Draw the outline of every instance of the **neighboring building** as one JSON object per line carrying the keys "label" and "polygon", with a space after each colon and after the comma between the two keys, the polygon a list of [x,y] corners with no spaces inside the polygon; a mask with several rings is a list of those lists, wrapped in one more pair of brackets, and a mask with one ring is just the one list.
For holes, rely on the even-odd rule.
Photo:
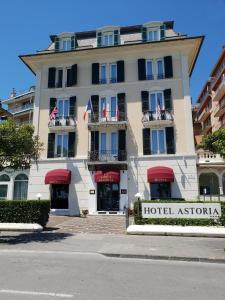
{"label": "neighboring building", "polygon": [[[225,122],[225,47],[223,47],[219,58],[202,90],[198,99],[198,105],[194,120],[195,136],[196,145],[201,142],[202,136],[207,135],[215,131],[224,126]],[[204,194],[218,197],[218,194],[222,195],[225,194],[225,168],[224,161],[218,154],[214,154],[203,150],[198,150],[198,158],[197,162],[199,182],[200,195]],[[201,130],[198,131],[199,127],[201,123]]]}
{"label": "neighboring building", "polygon": [[5,121],[10,117],[12,117],[11,113],[2,107],[2,102],[0,99],[0,124]]}
{"label": "neighboring building", "polygon": [[2,100],[2,103],[8,105],[8,110],[12,115],[14,120],[19,124],[24,124],[29,123],[27,124],[32,124],[33,120],[34,97],[35,95],[35,87],[33,86],[27,90],[17,94],[13,88],[13,90],[8,99]]}
{"label": "neighboring building", "polygon": [[[52,210],[63,214],[78,215],[82,209],[88,209],[90,214],[101,213],[122,213],[134,199],[137,192],[142,193],[145,199],[177,199],[196,200],[198,196],[196,157],[194,144],[189,81],[203,40],[202,36],[189,37],[176,33],[173,29],[173,22],[151,22],[141,25],[120,27],[110,26],[87,32],[64,33],[50,37],[52,42],[48,49],[32,54],[19,56],[22,60],[36,75],[36,86],[33,123],[36,131],[45,147],[38,164],[31,166],[28,191],[28,198],[35,199],[40,192],[42,199],[51,199]],[[83,120],[84,110],[90,98],[92,105],[92,111],[87,120]],[[48,116],[54,116],[54,111],[58,111],[55,119]]]}

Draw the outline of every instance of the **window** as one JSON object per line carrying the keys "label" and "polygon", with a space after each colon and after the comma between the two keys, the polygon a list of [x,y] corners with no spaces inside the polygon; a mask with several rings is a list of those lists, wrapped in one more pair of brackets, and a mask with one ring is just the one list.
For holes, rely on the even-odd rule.
{"label": "window", "polygon": [[68,155],[68,134],[57,134],[56,137],[56,150],[55,150],[57,158],[58,157],[67,157]]}
{"label": "window", "polygon": [[14,199],[17,200],[27,199],[28,183],[28,179],[27,175],[23,174],[20,174],[15,177],[14,186]]}
{"label": "window", "polygon": [[117,119],[117,98],[116,96],[113,96],[109,97],[101,97],[100,99],[100,103],[99,107],[100,111],[99,110],[100,121],[116,121]]}
{"label": "window", "polygon": [[118,133],[116,132],[107,133],[105,132],[101,132],[100,135],[100,160],[108,159],[112,159],[117,157],[118,155]]}
{"label": "window", "polygon": [[158,28],[152,29],[154,28],[150,28],[149,30],[148,28],[147,37],[148,41],[156,41],[160,40],[160,30]]}
{"label": "window", "polygon": [[155,113],[159,111],[164,110],[164,99],[163,92],[157,92],[153,93],[150,93],[149,102],[149,107],[151,112]]}
{"label": "window", "polygon": [[61,119],[65,119],[69,117],[69,100],[67,99],[65,100],[58,100],[57,106],[58,110],[58,112],[57,116]]}
{"label": "window", "polygon": [[56,70],[55,85],[56,88],[61,88],[63,83],[63,69],[61,68],[57,68]]}
{"label": "window", "polygon": [[163,129],[152,129],[151,132],[151,153],[154,154],[161,154],[166,153],[165,133],[165,130]]}
{"label": "window", "polygon": [[71,50],[71,38],[64,38],[60,40],[59,43],[59,49],[62,51],[67,51]]}
{"label": "window", "polygon": [[157,62],[157,79],[163,79],[165,76],[163,59],[158,59]]}
{"label": "window", "polygon": [[114,43],[114,36],[113,32],[105,32],[107,33],[103,33],[102,40],[102,46],[112,46]]}
{"label": "window", "polygon": [[8,189],[8,183],[6,183],[10,181],[10,180],[9,176],[5,174],[1,175],[0,176],[0,200],[5,200],[7,199]]}
{"label": "window", "polygon": [[153,70],[153,61],[151,60],[146,60],[146,79],[148,80],[152,80],[154,79]]}
{"label": "window", "polygon": [[115,63],[111,63],[110,66],[110,83],[116,83],[117,81],[117,64]]}
{"label": "window", "polygon": [[100,67],[100,82],[101,84],[105,84],[107,81],[106,68],[106,64],[104,63],[105,64],[101,64]]}

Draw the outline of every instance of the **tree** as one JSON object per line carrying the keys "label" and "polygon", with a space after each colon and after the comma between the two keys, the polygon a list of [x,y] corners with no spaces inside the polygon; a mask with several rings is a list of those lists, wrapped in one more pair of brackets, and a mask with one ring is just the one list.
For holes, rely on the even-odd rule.
{"label": "tree", "polygon": [[34,135],[34,126],[27,124],[21,125],[17,125],[12,119],[0,124],[0,171],[6,168],[11,168],[15,170],[26,169],[30,167],[33,160],[37,161],[43,148],[43,143],[40,142],[39,137]]}
{"label": "tree", "polygon": [[203,137],[202,143],[200,144],[199,148],[203,148],[205,150],[211,151],[211,152],[220,154],[225,160],[225,128],[220,128],[220,129],[214,132],[213,133]]}

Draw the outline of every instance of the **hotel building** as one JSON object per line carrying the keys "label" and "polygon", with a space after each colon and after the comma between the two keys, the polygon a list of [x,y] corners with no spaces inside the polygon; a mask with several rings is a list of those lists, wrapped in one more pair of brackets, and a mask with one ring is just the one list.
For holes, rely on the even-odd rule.
{"label": "hotel building", "polygon": [[[149,22],[141,25],[127,26],[108,26],[85,32],[69,32],[50,36],[51,43],[48,48],[33,54],[20,55],[21,59],[36,76],[36,87],[33,114],[33,122],[36,132],[45,146],[37,165],[33,164],[29,172],[28,199],[35,199],[39,193],[42,199],[51,199],[51,211],[59,214],[78,215],[82,209],[88,209],[89,214],[119,214],[134,201],[136,192],[142,193],[144,199],[175,199],[196,200],[198,196],[198,187],[196,159],[193,131],[190,90],[189,81],[204,38],[200,36],[190,37],[174,32],[172,20],[164,22]],[[84,121],[84,111],[88,101],[92,105],[91,111]],[[51,113],[57,109],[56,115]]]}

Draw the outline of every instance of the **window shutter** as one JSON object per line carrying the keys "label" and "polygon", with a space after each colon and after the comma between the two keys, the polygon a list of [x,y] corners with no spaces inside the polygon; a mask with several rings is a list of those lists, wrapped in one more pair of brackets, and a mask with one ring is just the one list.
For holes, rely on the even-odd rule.
{"label": "window shutter", "polygon": [[124,67],[124,62],[122,59],[121,61],[117,61],[117,82],[124,82],[125,78]]}
{"label": "window shutter", "polygon": [[118,45],[119,43],[119,31],[118,30],[114,30],[114,45]]}
{"label": "window shutter", "polygon": [[58,37],[55,37],[55,51],[59,51],[59,43],[60,41]]}
{"label": "window shutter", "polygon": [[149,111],[149,92],[147,91],[141,91],[142,105],[142,112],[144,113]]}
{"label": "window shutter", "polygon": [[150,155],[151,153],[151,147],[150,142],[151,140],[150,133],[151,135],[150,128],[144,128],[143,131],[143,155]]}
{"label": "window shutter", "polygon": [[97,47],[101,47],[102,45],[102,34],[103,33],[99,32],[97,34]]}
{"label": "window shutter", "polygon": [[71,98],[70,96],[70,103],[69,112],[69,116],[75,118],[76,114],[76,96],[72,96]]}
{"label": "window shutter", "polygon": [[138,59],[138,79],[141,80],[146,80],[146,60],[144,59]]}
{"label": "window shutter", "polygon": [[74,132],[69,132],[68,137],[68,157],[74,157],[75,155],[75,143],[76,133]]}
{"label": "window shutter", "polygon": [[117,95],[118,111],[118,121],[125,121],[126,119],[126,109],[125,104],[126,106],[125,99],[125,93],[120,93],[118,94]]}
{"label": "window shutter", "polygon": [[55,133],[48,133],[48,145],[47,158],[54,158],[54,154],[55,142]]}
{"label": "window shutter", "polygon": [[92,66],[92,84],[99,84],[99,63],[93,63]]}
{"label": "window shutter", "polygon": [[55,106],[56,108],[56,104],[57,100],[56,98],[50,98],[49,112],[49,116],[50,114],[54,108]]}
{"label": "window shutter", "polygon": [[167,154],[175,154],[175,148],[174,133],[174,127],[166,127],[166,138],[167,150]]}
{"label": "window shutter", "polygon": [[172,100],[171,89],[167,89],[165,90],[164,91],[164,96],[165,110],[170,110],[168,111],[172,110]]}
{"label": "window shutter", "polygon": [[165,78],[172,78],[173,76],[173,69],[172,60],[172,56],[167,56],[165,57],[164,58],[165,75]]}
{"label": "window shutter", "polygon": [[142,27],[142,41],[145,42],[147,41],[147,28],[146,27]]}
{"label": "window shutter", "polygon": [[70,86],[73,86],[77,84],[77,64],[73,64],[75,65],[72,65],[70,75]]}
{"label": "window shutter", "polygon": [[92,161],[96,161],[98,160],[99,148],[99,132],[97,131],[91,131],[91,153],[90,158]]}
{"label": "window shutter", "polygon": [[91,113],[92,121],[96,122],[98,121],[99,113],[99,96],[97,95],[93,95],[92,94],[91,99],[92,104],[93,112]]}
{"label": "window shutter", "polygon": [[76,37],[74,34],[71,38],[71,50],[74,50],[76,46]]}
{"label": "window shutter", "polygon": [[126,160],[127,155],[126,154],[126,131],[124,130],[119,130],[118,133],[118,159],[119,161],[123,161]]}
{"label": "window shutter", "polygon": [[48,88],[54,88],[55,86],[55,82],[56,68],[52,67],[53,68],[49,68],[48,75]]}
{"label": "window shutter", "polygon": [[165,26],[164,23],[161,27],[160,25],[160,39],[164,39],[165,37]]}
{"label": "window shutter", "polygon": [[58,79],[56,83],[55,87],[60,88],[62,87],[63,81],[63,71],[64,70],[60,69],[58,71]]}

